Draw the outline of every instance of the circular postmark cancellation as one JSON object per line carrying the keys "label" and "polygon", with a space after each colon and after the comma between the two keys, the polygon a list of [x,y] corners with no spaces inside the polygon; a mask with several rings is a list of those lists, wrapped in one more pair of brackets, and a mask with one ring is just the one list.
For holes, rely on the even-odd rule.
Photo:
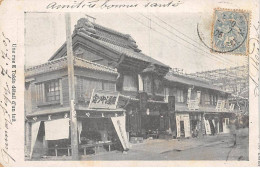
{"label": "circular postmark cancellation", "polygon": [[219,9],[215,9],[214,12],[213,24],[212,29],[211,37],[212,43],[212,47],[211,51],[215,52],[226,53],[243,55],[247,55],[248,53],[248,37],[249,27],[250,13],[246,11],[239,10]]}

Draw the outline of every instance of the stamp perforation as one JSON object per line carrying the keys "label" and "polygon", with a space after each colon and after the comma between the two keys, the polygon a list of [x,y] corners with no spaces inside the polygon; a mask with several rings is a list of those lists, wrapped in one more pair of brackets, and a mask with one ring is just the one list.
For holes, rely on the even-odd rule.
{"label": "stamp perforation", "polygon": [[[216,7],[218,8],[214,8],[213,13],[213,20],[211,26],[211,41],[212,49],[210,50],[212,53],[221,54],[225,54],[225,53],[238,56],[244,56],[248,57],[249,53],[249,43],[250,31],[252,12],[250,10],[242,9],[234,9],[224,8]],[[216,11],[219,11],[217,10],[222,11],[229,11],[233,12],[246,13],[248,14],[248,18],[247,23],[248,23],[247,28],[247,33],[245,45],[246,45],[246,49],[245,54],[234,52],[236,53],[225,52],[221,52],[216,50],[215,51],[213,46],[214,32],[214,28],[216,16]]]}

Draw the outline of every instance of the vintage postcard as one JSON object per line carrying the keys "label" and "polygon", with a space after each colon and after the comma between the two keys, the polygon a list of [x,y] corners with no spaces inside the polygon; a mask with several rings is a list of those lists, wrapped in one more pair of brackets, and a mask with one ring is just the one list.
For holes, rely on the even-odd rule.
{"label": "vintage postcard", "polygon": [[7,0],[0,0],[0,163],[4,166],[258,166],[259,158],[259,112],[258,93],[259,73],[259,1],[255,0],[138,0],[121,1],[115,0],[43,0]]}

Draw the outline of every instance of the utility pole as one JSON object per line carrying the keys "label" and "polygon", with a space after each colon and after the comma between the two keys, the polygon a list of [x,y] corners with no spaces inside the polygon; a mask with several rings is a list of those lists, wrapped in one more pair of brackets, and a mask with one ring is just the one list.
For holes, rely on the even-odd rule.
{"label": "utility pole", "polygon": [[71,141],[72,159],[75,160],[79,160],[78,140],[77,123],[77,118],[75,108],[75,93],[74,66],[74,59],[72,47],[71,27],[71,21],[70,14],[68,13],[65,14],[66,26],[66,33],[67,51],[68,71],[69,92],[70,108],[70,123]]}

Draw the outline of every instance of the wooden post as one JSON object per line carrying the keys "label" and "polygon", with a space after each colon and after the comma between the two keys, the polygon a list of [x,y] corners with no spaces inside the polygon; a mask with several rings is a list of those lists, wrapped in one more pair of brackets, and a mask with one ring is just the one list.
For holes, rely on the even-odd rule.
{"label": "wooden post", "polygon": [[74,66],[74,59],[72,47],[71,27],[71,23],[70,14],[68,13],[65,14],[66,26],[66,32],[67,50],[68,70],[68,75],[69,89],[70,109],[70,123],[71,139],[72,159],[75,160],[79,160],[78,134],[77,131],[77,120],[75,108],[75,93]]}

